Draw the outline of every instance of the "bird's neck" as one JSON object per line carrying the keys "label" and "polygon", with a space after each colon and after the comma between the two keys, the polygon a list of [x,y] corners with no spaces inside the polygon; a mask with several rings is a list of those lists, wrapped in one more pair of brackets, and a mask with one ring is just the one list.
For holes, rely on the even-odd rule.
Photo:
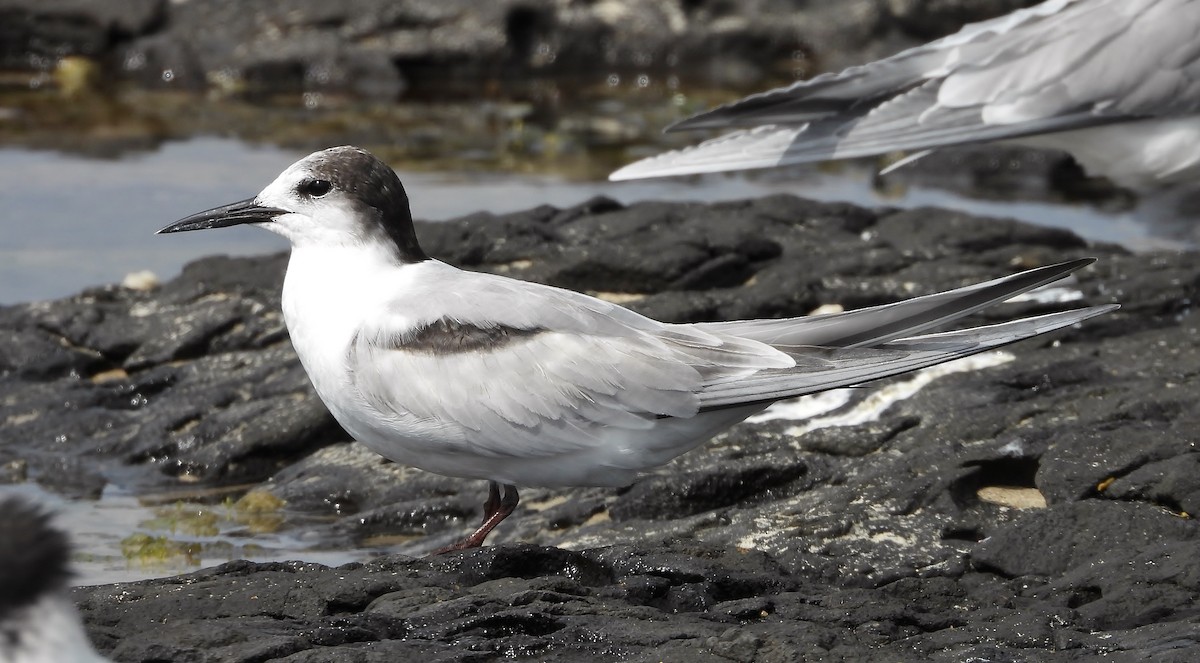
{"label": "bird's neck", "polygon": [[283,294],[285,314],[291,327],[289,307],[304,315],[318,315],[322,311],[333,313],[369,304],[375,301],[406,265],[397,261],[395,255],[385,247],[354,245],[304,245],[293,247],[287,268]]}

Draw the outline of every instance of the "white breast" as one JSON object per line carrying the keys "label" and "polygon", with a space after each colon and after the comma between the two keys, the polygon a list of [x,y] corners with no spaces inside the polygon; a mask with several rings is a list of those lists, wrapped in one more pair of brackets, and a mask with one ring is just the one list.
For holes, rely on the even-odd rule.
{"label": "white breast", "polygon": [[345,383],[345,351],[364,318],[380,303],[380,290],[366,285],[381,280],[385,286],[387,273],[384,267],[364,258],[364,250],[341,247],[327,248],[308,247],[294,249],[289,262],[282,295],[283,315],[294,346],[303,365],[323,400],[330,401],[326,394],[335,394]]}
{"label": "white breast", "polygon": [[356,416],[361,408],[352,387],[346,358],[351,343],[364,322],[385,309],[388,298],[408,280],[406,270],[415,266],[398,266],[387,257],[360,247],[308,247],[294,248],[289,263],[282,295],[283,314],[294,347],[319,396],[338,420],[353,436],[356,432]]}
{"label": "white breast", "polygon": [[[435,288],[443,271],[455,271],[437,260],[399,266],[389,254],[360,247],[331,247],[309,246],[293,249],[283,289],[283,310],[291,341],[317,393],[338,422],[350,435],[376,452],[398,463],[430,469],[428,459],[443,443],[457,441],[464,433],[449,429],[445,423],[424,420],[405,412],[404,403],[396,403],[385,413],[367,403],[355,385],[349,358],[350,348],[360,330],[386,315],[391,327],[401,329],[407,326],[405,313],[393,305],[401,294],[410,300],[425,300],[419,290]],[[430,290],[429,299],[434,302],[440,293]]]}

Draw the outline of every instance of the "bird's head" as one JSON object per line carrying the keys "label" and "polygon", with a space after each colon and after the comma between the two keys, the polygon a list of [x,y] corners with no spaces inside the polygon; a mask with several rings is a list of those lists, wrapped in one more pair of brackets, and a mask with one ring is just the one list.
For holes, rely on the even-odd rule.
{"label": "bird's head", "polygon": [[415,262],[428,259],[416,240],[407,196],[401,182],[392,169],[367,151],[351,146],[342,146],[313,153],[291,165],[255,197],[188,216],[158,231],[161,234],[248,224],[264,228],[288,238],[295,247],[316,246],[382,246],[392,250],[400,261]]}

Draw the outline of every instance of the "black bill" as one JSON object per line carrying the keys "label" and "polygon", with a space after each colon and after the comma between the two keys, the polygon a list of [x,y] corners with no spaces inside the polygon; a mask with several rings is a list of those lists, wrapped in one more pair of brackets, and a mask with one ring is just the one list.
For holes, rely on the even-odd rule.
{"label": "black bill", "polygon": [[161,229],[156,234],[161,234],[226,227],[243,224],[268,222],[278,216],[288,213],[287,211],[275,208],[261,206],[255,203],[254,199],[248,199],[191,215]]}

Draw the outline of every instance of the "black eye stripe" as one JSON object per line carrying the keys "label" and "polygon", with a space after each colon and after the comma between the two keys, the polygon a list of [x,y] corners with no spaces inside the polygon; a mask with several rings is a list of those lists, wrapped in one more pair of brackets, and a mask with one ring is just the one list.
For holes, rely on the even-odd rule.
{"label": "black eye stripe", "polygon": [[318,198],[324,196],[331,190],[332,186],[330,181],[321,179],[310,179],[299,183],[298,191],[303,194],[314,198]]}

